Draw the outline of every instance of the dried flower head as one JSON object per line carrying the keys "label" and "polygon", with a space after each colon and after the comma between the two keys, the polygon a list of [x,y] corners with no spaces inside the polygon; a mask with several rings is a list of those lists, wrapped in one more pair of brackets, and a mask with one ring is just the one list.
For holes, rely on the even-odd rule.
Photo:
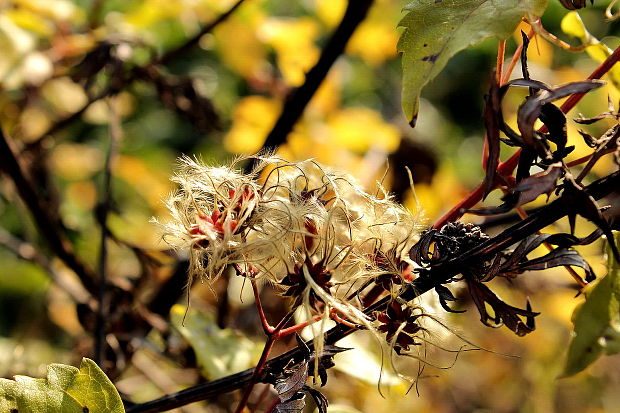
{"label": "dried flower head", "polygon": [[366,193],[353,178],[343,173],[332,171],[312,160],[290,162],[274,157],[260,157],[258,166],[252,173],[243,173],[236,169],[236,164],[226,167],[210,167],[186,157],[180,160],[180,170],[173,179],[180,187],[167,201],[172,219],[164,224],[166,241],[177,248],[188,250],[191,257],[191,274],[212,281],[231,265],[239,275],[269,282],[285,297],[290,297],[293,308],[302,306],[309,318],[318,314],[326,318],[334,313],[351,323],[363,325],[376,331],[376,322],[365,314],[357,294],[374,282],[386,285],[410,282],[411,268],[407,254],[418,232],[417,219],[403,207],[393,201],[381,186],[377,196]]}

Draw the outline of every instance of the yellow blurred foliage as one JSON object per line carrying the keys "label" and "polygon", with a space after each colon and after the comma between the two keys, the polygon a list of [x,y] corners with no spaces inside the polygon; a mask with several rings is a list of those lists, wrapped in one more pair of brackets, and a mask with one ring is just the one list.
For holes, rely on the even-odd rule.
{"label": "yellow blurred foliage", "polygon": [[420,205],[419,210],[413,194],[410,191],[404,201],[404,205],[411,211],[421,214],[422,218],[430,225],[460,201],[466,195],[468,191],[462,184],[452,167],[444,163],[435,174],[430,185],[422,183],[416,184],[414,188],[416,197]]}
{"label": "yellow blurred foliage", "polygon": [[[110,102],[107,100],[100,100],[90,105],[83,115],[85,121],[96,124],[106,124],[110,122]],[[123,118],[134,112],[136,102],[133,95],[127,92],[122,92],[115,96],[108,99],[114,102],[113,103],[119,117]]]}
{"label": "yellow blurred foliage", "polygon": [[321,119],[337,110],[341,104],[341,95],[344,72],[337,64],[336,66],[332,68],[310,102],[304,114],[304,119],[308,120]]}
{"label": "yellow blurred foliage", "polygon": [[27,142],[35,140],[48,130],[52,123],[49,112],[38,106],[33,106],[28,107],[21,112],[19,120],[20,129],[22,140]]}
{"label": "yellow blurred foliage", "polygon": [[[555,47],[543,38],[541,36],[535,35],[530,41],[528,49],[528,61],[536,64],[547,69],[552,66]],[[519,44],[521,43],[521,31],[527,33],[531,30],[531,26],[525,22],[521,22],[514,32],[513,37],[515,41]],[[520,70],[517,68],[515,72],[520,74]]]}
{"label": "yellow blurred foliage", "polygon": [[139,3],[135,9],[124,15],[124,21],[138,29],[151,27],[156,24],[167,19],[179,17],[179,15],[184,11],[184,2],[180,0],[146,0]]}
{"label": "yellow blurred foliage", "polygon": [[150,208],[154,210],[164,209],[164,206],[161,200],[168,194],[172,186],[168,179],[168,171],[150,168],[142,159],[133,156],[125,155],[121,155],[116,158],[114,169],[114,174],[125,181],[136,190],[136,192],[146,200]]}
{"label": "yellow blurred foliage", "polygon": [[68,77],[61,77],[46,82],[42,89],[42,95],[54,108],[59,115],[65,116],[76,112],[86,105],[88,98],[82,86],[74,82]]}
{"label": "yellow blurred foliage", "polygon": [[19,9],[11,9],[6,11],[4,14],[18,26],[23,29],[36,34],[41,37],[50,36],[54,31],[54,27],[51,22],[31,10],[17,8]]}
{"label": "yellow blurred foliage", "polygon": [[223,63],[231,69],[246,78],[250,78],[257,74],[265,64],[266,56],[266,51],[264,46],[257,36],[257,28],[261,25],[265,18],[264,14],[258,7],[257,3],[250,3],[241,8],[240,13],[236,13],[224,22],[217,26],[213,33],[216,41],[216,48]]}
{"label": "yellow blurred foliage", "polygon": [[371,109],[362,107],[350,107],[341,110],[328,117],[326,123],[329,129],[329,136],[331,142],[354,152],[362,153],[373,147],[379,148],[388,153],[394,152],[400,143],[400,134],[397,128],[384,121],[381,117],[379,113]]}
{"label": "yellow blurred foliage", "polygon": [[38,14],[44,17],[59,21],[75,20],[82,16],[80,9],[70,1],[66,0],[12,0],[15,6],[22,7]]}
{"label": "yellow blurred foliage", "polygon": [[319,27],[316,21],[310,18],[268,18],[259,26],[258,35],[260,39],[275,50],[277,57],[277,63],[285,81],[292,86],[299,86],[305,81],[305,73],[317,62],[320,51],[314,43],[319,33]]}
{"label": "yellow blurred foliage", "polygon": [[242,154],[252,154],[261,149],[267,134],[273,125],[280,111],[281,104],[277,100],[259,96],[250,96],[241,99],[235,109],[232,117],[234,121],[230,130],[224,138],[224,145],[227,150],[233,153]]}
{"label": "yellow blurred foliage", "polygon": [[[581,41],[581,44],[588,45],[585,49],[589,56],[597,62],[601,63],[610,56],[613,50],[597,39],[588,32],[581,18],[577,12],[571,11],[566,14],[562,20],[561,27],[565,33],[577,38]],[[620,66],[614,65],[606,76],[611,79],[613,84],[617,87],[620,85]]]}
{"label": "yellow blurred foliage", "polygon": [[376,66],[382,63],[386,60],[396,56],[397,52],[396,46],[399,36],[397,32],[389,25],[384,22],[370,20],[365,22],[360,26],[351,39],[347,47],[347,53],[359,56],[370,64]]}
{"label": "yellow blurred foliage", "polygon": [[314,5],[315,11],[320,20],[329,28],[334,28],[340,21],[343,15],[347,5],[347,0],[314,0]]}
{"label": "yellow blurred foliage", "polygon": [[97,200],[97,190],[93,182],[89,181],[79,181],[77,182],[73,182],[68,185],[65,193],[67,201],[86,211],[90,211],[95,207]]}
{"label": "yellow blurred foliage", "polygon": [[62,143],[53,149],[49,157],[50,165],[55,173],[61,178],[72,181],[79,181],[87,179],[91,177],[103,167],[104,157],[103,153],[98,149],[88,145],[76,143]]}

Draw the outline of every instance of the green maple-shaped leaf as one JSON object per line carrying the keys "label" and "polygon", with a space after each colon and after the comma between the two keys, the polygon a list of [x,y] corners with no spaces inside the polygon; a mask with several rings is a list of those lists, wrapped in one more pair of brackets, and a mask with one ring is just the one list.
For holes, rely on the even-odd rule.
{"label": "green maple-shaped leaf", "polygon": [[415,0],[403,7],[407,13],[398,25],[405,28],[398,43],[398,50],[403,53],[402,59],[403,71],[402,106],[410,123],[413,127],[417,119],[420,93],[423,87],[440,73],[451,57],[460,51],[477,44],[489,37],[507,38],[514,31],[523,16],[527,15],[540,16],[546,8],[547,0]]}
{"label": "green maple-shaped leaf", "polygon": [[[588,294],[585,302],[575,310],[572,317],[574,325],[574,336],[569,346],[567,358],[563,374],[564,377],[573,375],[583,370],[604,354],[610,355],[620,353],[620,264],[615,261],[610,253],[609,272]],[[616,242],[620,242],[620,236],[616,236]]]}
{"label": "green maple-shaped leaf", "polygon": [[121,413],[125,411],[119,394],[112,383],[94,361],[84,358],[79,369],[75,367],[61,364],[52,364],[47,367],[47,377],[43,379],[33,378],[25,376],[15,376],[13,380],[0,378],[0,412],[27,413]]}

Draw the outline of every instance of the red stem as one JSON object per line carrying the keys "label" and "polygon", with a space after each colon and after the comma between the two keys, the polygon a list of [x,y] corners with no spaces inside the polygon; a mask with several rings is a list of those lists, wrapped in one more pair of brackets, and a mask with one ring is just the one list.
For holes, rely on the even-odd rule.
{"label": "red stem", "polygon": [[[436,222],[433,228],[439,228],[447,223],[458,220],[466,211],[474,206],[482,199],[483,193],[483,187],[481,183],[462,200]],[[600,78],[610,70],[620,59],[620,46],[614,50],[614,51],[605,61],[595,69],[587,79],[591,80]],[[518,164],[521,150],[519,150],[507,160],[499,164],[497,171],[498,175],[507,176],[511,174]],[[581,99],[586,94],[582,93],[572,94],[559,108],[565,113],[572,109]],[[543,125],[542,131],[547,130]]]}
{"label": "red stem", "polygon": [[262,304],[260,298],[260,294],[257,287],[255,279],[251,279],[251,283],[255,300],[255,302],[264,332],[269,336],[274,332],[274,328],[269,324],[266,318]]}
{"label": "red stem", "polygon": [[276,340],[275,335],[269,335],[260,358],[256,366],[252,376],[234,413],[241,413],[244,409],[248,401],[254,387],[262,373],[266,364],[267,359],[271,351]]}

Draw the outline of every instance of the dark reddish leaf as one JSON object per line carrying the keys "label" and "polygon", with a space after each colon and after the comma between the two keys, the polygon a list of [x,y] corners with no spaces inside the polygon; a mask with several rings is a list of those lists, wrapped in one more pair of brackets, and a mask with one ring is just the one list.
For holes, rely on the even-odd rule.
{"label": "dark reddish leaf", "polygon": [[327,413],[328,401],[326,397],[319,391],[315,389],[308,386],[304,386],[304,391],[308,393],[313,399],[317,408],[319,413]]}
{"label": "dark reddish leaf", "polygon": [[575,182],[572,180],[566,182],[563,188],[563,192],[562,197],[572,206],[572,210],[567,214],[571,228],[571,233],[574,233],[576,215],[580,215],[595,224],[605,235],[616,260],[620,262],[620,254],[615,243],[613,233],[609,224],[603,216],[596,200]]}
{"label": "dark reddish leaf", "polygon": [[[526,204],[534,200],[539,196],[543,194],[549,194],[557,187],[556,182],[563,172],[562,165],[558,163],[550,166],[547,170],[534,175],[525,177],[520,180],[519,184],[510,189],[511,193],[509,193],[502,198],[504,202],[499,206],[490,208],[469,210],[468,212],[479,215],[494,215],[507,212],[518,206]],[[523,162],[526,166],[527,173],[529,173],[530,162],[534,159],[527,156],[532,152],[522,151],[520,162]]]}
{"label": "dark reddish leaf", "polygon": [[543,194],[550,194],[556,187],[557,180],[562,176],[563,170],[561,163],[557,163],[549,166],[550,167],[546,170],[530,176],[520,181],[515,187],[510,190],[518,195],[516,202],[512,207],[515,207],[526,204],[534,200]]}
{"label": "dark reddish leaf", "polygon": [[518,110],[517,123],[523,141],[528,146],[536,148],[537,144],[535,138],[536,133],[534,126],[535,122],[541,115],[542,107],[554,101],[576,93],[584,93],[600,87],[605,83],[595,80],[589,80],[587,81],[573,82],[554,89],[544,88],[540,88],[536,94],[527,97],[525,101]]}
{"label": "dark reddish leaf", "polygon": [[[583,8],[586,6],[586,0],[560,0],[560,2],[566,9],[571,10],[575,10]],[[592,5],[594,0],[591,0]]]}
{"label": "dark reddish leaf", "polygon": [[457,300],[452,293],[448,288],[442,285],[435,286],[435,291],[437,294],[442,308],[448,312],[455,313],[461,313],[466,312],[463,310],[454,310],[450,308],[447,302],[450,301],[457,301]]}
{"label": "dark reddish leaf", "polygon": [[580,130],[578,130],[578,131],[584,140],[584,141],[589,147],[594,148],[597,144],[597,140],[589,134],[587,132]]}
{"label": "dark reddish leaf", "polygon": [[292,368],[285,368],[285,378],[277,380],[274,386],[282,402],[288,401],[305,386],[308,376],[308,362],[303,362]]}
{"label": "dark reddish leaf", "polygon": [[496,170],[499,163],[500,147],[500,122],[502,121],[501,114],[501,99],[499,91],[499,86],[495,79],[495,75],[493,75],[489,92],[485,97],[485,104],[484,117],[486,129],[486,136],[488,151],[485,174],[483,199],[496,187]]}
{"label": "dark reddish leaf", "polygon": [[[532,332],[535,328],[534,318],[540,313],[532,312],[528,302],[528,309],[521,309],[508,305],[503,301],[485,285],[476,281],[468,280],[467,283],[470,294],[480,314],[482,323],[488,326],[496,328],[501,327],[503,324],[520,337]],[[493,310],[494,316],[489,315],[486,307],[487,303]]]}

